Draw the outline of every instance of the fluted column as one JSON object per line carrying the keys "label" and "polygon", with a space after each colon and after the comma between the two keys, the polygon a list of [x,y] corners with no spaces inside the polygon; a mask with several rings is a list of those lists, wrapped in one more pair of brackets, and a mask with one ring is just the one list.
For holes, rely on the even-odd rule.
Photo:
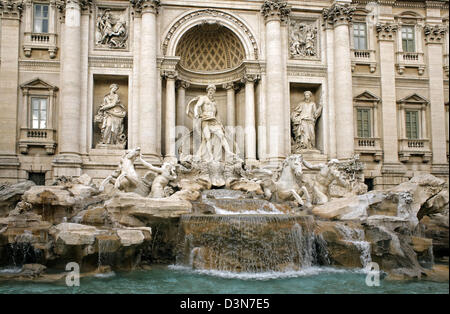
{"label": "fluted column", "polygon": [[166,95],[165,99],[166,103],[165,110],[165,161],[176,161],[175,147],[176,127],[176,94],[175,87],[177,75],[177,71],[164,71],[163,75],[166,80]]}
{"label": "fluted column", "polygon": [[246,163],[254,163],[256,160],[256,130],[255,107],[255,95],[254,86],[255,82],[258,78],[257,75],[246,74],[242,80],[245,85],[245,143],[245,159]]}
{"label": "fluted column", "polygon": [[81,99],[81,9],[80,4],[84,3],[83,1],[75,0],[66,1],[65,11],[64,40],[62,44],[63,53],[61,62],[64,66],[61,74],[62,78],[61,83],[60,121],[59,128],[59,147],[60,155],[58,159],[62,158],[68,160],[75,162],[79,161],[80,145],[80,121]]}
{"label": "fluted column", "polygon": [[349,24],[351,21],[354,8],[346,4],[341,4],[336,1],[330,8],[324,9],[323,13],[324,21],[334,27],[334,90],[336,109],[335,107],[336,119],[336,153],[337,157],[342,159],[351,158],[354,152],[354,135],[353,112],[352,78],[351,69],[350,43],[349,32]]}
{"label": "fluted column", "polygon": [[[399,163],[398,154],[398,130],[397,115],[396,90],[395,86],[396,82],[395,75],[395,57],[394,42],[398,26],[393,24],[385,23],[380,23],[376,26],[380,57],[380,74],[382,78],[381,83],[381,97],[382,101],[381,112],[382,116],[383,156],[383,168],[395,167]],[[401,121],[400,128],[403,128],[404,125]],[[400,122],[403,118],[403,115],[400,115]]]}
{"label": "fluted column", "polygon": [[267,83],[266,94],[267,136],[268,140],[267,147],[267,157],[270,162],[277,162],[281,160],[285,157],[284,132],[285,126],[285,122],[283,110],[285,99],[284,100],[283,63],[281,33],[281,21],[287,19],[291,9],[287,6],[287,2],[283,0],[266,0],[262,6],[261,12],[265,19],[266,53],[266,75]]}
{"label": "fluted column", "polygon": [[431,124],[432,159],[433,167],[432,172],[439,173],[439,168],[444,168],[447,163],[446,170],[448,173],[448,168],[446,152],[446,137],[444,125],[445,125],[444,88],[443,57],[443,42],[446,35],[446,30],[444,27],[437,25],[425,25],[424,30],[425,40],[428,52],[427,54],[429,70],[429,81]]}
{"label": "fluted column", "polygon": [[157,68],[157,41],[156,18],[160,4],[160,0],[145,0],[139,1],[135,0],[131,0],[135,8],[141,15],[140,70],[140,87],[139,116],[138,144],[141,148],[142,153],[157,160],[159,160],[161,154],[158,148],[160,139],[158,137],[157,127],[159,118],[158,113],[157,91],[159,78]]}

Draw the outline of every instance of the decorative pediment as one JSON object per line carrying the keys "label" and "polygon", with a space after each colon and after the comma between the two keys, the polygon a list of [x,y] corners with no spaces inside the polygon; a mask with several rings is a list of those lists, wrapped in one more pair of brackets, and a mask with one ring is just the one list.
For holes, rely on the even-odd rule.
{"label": "decorative pediment", "polygon": [[23,89],[31,89],[50,90],[54,90],[54,91],[58,90],[58,87],[52,85],[38,78],[36,78],[21,85],[20,87]]}
{"label": "decorative pediment", "polygon": [[397,101],[397,103],[402,104],[410,104],[425,105],[429,103],[429,101],[423,97],[415,93],[411,95],[403,98]]}
{"label": "decorative pediment", "polygon": [[372,102],[376,103],[380,102],[381,99],[377,96],[368,91],[364,91],[364,92],[355,97],[354,96],[354,101],[359,102]]}

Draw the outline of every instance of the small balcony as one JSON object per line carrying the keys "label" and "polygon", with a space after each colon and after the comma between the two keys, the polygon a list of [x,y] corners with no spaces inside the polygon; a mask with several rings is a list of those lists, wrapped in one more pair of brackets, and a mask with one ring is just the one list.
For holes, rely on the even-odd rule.
{"label": "small balcony", "polygon": [[50,129],[37,129],[21,128],[19,144],[19,149],[22,154],[27,154],[30,147],[34,146],[35,147],[44,147],[48,155],[52,155],[55,153],[56,143],[56,130]]}
{"label": "small balcony", "polygon": [[401,162],[407,162],[412,155],[418,156],[422,156],[422,160],[425,164],[430,161],[432,155],[430,147],[430,140],[426,139],[400,139],[399,142],[399,156]]}
{"label": "small balcony", "polygon": [[365,65],[369,66],[371,74],[372,72],[373,74],[376,70],[376,65],[377,67],[375,52],[374,50],[362,50],[352,49],[351,55],[352,61],[351,59],[352,65],[352,70],[353,72],[357,64],[358,65]]}
{"label": "small balcony", "polygon": [[362,154],[364,154],[373,155],[374,161],[380,161],[382,157],[382,152],[380,140],[379,138],[368,138],[356,137],[355,140],[355,152]]}
{"label": "small balcony", "polygon": [[57,35],[49,33],[24,33],[24,43],[23,47],[24,53],[26,57],[31,57],[31,53],[33,49],[48,50],[50,58],[52,59],[56,57],[57,45]]}
{"label": "small balcony", "polygon": [[416,68],[418,69],[418,73],[419,75],[423,75],[425,68],[424,58],[424,54],[423,53],[415,52],[398,52],[396,53],[397,57],[397,71],[401,76],[404,72],[405,68]]}

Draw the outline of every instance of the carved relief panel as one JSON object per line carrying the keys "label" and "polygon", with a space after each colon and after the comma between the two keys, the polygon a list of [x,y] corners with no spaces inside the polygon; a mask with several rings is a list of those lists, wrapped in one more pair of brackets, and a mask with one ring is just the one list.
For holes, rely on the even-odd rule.
{"label": "carved relief panel", "polygon": [[109,6],[107,7],[98,6],[96,11],[95,32],[95,49],[108,49],[127,50],[128,47],[130,27],[129,18],[129,12],[128,8],[114,7]]}
{"label": "carved relief panel", "polygon": [[291,59],[311,59],[315,60],[320,59],[319,40],[319,30],[317,21],[313,20],[308,20],[292,19],[289,23],[289,55]]}

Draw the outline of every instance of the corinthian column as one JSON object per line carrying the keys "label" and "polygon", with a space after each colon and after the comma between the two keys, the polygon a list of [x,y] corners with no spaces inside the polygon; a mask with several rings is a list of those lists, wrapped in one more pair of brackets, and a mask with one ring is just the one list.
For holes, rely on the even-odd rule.
{"label": "corinthian column", "polygon": [[156,18],[160,4],[160,0],[130,0],[134,7],[137,13],[141,13],[140,72],[140,97],[138,113],[139,113],[139,126],[137,142],[140,147],[143,154],[149,157],[154,157],[155,160],[159,160],[160,156],[158,141],[159,141],[157,129],[158,121],[157,91],[158,85],[157,56],[157,43]]}
{"label": "corinthian column", "polygon": [[[81,5],[85,5],[87,1],[73,0],[67,0],[65,9],[64,39],[62,45],[62,58],[61,63],[63,64],[61,76],[61,92],[60,113],[61,115],[59,127],[59,150],[60,154],[57,158],[57,162],[66,163],[81,163],[80,155],[80,133],[81,85]],[[55,175],[68,175],[68,173],[55,173]]]}
{"label": "corinthian column", "polygon": [[246,74],[242,80],[245,85],[245,144],[245,161],[248,163],[252,163],[256,162],[256,128],[255,109],[254,82],[258,79],[257,75]]}
{"label": "corinthian column", "polygon": [[445,125],[444,90],[443,57],[443,42],[446,35],[446,29],[438,25],[425,25],[424,29],[425,41],[427,46],[428,54],[427,52],[429,71],[430,110],[431,116],[431,128],[432,150],[432,172],[438,174],[443,172],[448,174],[448,165],[446,153],[446,137],[444,125]]}
{"label": "corinthian column", "polygon": [[287,2],[283,0],[266,0],[262,6],[261,12],[265,19],[266,41],[266,74],[267,84],[266,93],[267,136],[268,140],[267,147],[267,157],[270,162],[275,162],[279,161],[285,157],[286,149],[284,142],[284,135],[285,123],[284,114],[282,109],[285,103],[284,91],[283,62],[281,34],[281,21],[287,19],[291,9],[287,6]]}
{"label": "corinthian column", "polygon": [[354,152],[353,106],[352,83],[350,47],[349,30],[349,24],[351,21],[354,8],[346,4],[334,3],[331,7],[323,10],[324,22],[334,27],[334,83],[336,122],[336,143],[337,157],[342,159],[351,158]]}
{"label": "corinthian column", "polygon": [[171,162],[176,161],[175,148],[176,126],[176,96],[175,85],[177,76],[177,72],[174,70],[172,71],[165,71],[163,75],[166,80],[166,92],[165,123],[165,160]]}

